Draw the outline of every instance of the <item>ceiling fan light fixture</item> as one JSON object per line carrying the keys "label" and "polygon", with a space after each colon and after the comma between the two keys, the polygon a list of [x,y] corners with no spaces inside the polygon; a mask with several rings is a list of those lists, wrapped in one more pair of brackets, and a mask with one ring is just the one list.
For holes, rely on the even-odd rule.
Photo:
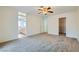
{"label": "ceiling fan light fixture", "polygon": [[38,9],[40,13],[39,14],[41,14],[41,13],[47,15],[49,13],[53,13],[53,10],[51,6],[40,6],[40,8]]}

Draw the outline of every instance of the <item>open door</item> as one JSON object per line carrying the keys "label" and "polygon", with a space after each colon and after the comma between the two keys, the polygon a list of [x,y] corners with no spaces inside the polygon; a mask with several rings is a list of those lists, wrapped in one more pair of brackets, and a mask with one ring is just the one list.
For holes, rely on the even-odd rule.
{"label": "open door", "polygon": [[63,18],[59,18],[59,35],[63,35],[66,36],[66,17],[61,17]]}

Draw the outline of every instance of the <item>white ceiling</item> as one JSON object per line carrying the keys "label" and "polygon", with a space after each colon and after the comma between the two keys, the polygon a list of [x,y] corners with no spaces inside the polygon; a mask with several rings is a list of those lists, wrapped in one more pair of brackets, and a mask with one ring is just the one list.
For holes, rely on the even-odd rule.
{"label": "white ceiling", "polygon": [[[38,14],[38,8],[41,6],[17,6],[13,7],[15,8],[19,11],[24,12],[30,14]],[[57,14],[70,11],[75,10],[77,10],[77,6],[54,6],[54,13],[52,14]]]}

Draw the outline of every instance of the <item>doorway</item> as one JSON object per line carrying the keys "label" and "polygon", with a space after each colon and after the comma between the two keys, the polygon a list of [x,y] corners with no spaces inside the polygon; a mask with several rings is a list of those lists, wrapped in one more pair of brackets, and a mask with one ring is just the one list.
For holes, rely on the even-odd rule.
{"label": "doorway", "polygon": [[66,17],[61,17],[63,18],[59,18],[59,35],[66,36]]}
{"label": "doorway", "polygon": [[27,34],[27,27],[26,14],[25,13],[19,12],[18,15],[18,38],[21,38],[26,36]]}
{"label": "doorway", "polygon": [[47,15],[43,15],[43,18],[41,22],[41,32],[44,33],[48,33],[48,22]]}
{"label": "doorway", "polygon": [[46,34],[48,32],[48,28],[47,25],[48,27],[47,23],[47,19],[44,19],[43,22],[43,29]]}

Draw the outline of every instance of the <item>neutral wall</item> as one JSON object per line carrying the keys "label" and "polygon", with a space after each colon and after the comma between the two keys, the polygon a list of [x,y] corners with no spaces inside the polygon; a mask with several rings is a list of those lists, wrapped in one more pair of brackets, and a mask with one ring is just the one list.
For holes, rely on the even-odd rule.
{"label": "neutral wall", "polygon": [[77,38],[78,37],[77,34],[77,26],[78,28],[77,21],[77,12],[75,11],[69,11],[71,12],[61,13],[63,14],[52,15],[48,17],[48,33],[51,34],[59,35],[59,20],[58,19],[62,17],[66,17],[66,36],[69,37]]}
{"label": "neutral wall", "polygon": [[28,15],[27,18],[27,24],[28,22],[27,27],[28,31],[27,29],[28,32],[27,35],[32,35],[36,34],[41,33],[41,23],[42,17],[40,15],[34,14],[36,15],[32,14],[34,15]]}
{"label": "neutral wall", "polygon": [[0,42],[9,41],[10,40],[17,39],[18,38],[17,34],[18,36],[18,29],[17,24],[18,26],[17,21],[18,23],[17,16],[17,10],[14,9],[10,7],[0,7]]}
{"label": "neutral wall", "polygon": [[[17,21],[18,23],[17,15],[18,17],[17,13],[18,14],[16,9],[9,7],[0,7],[0,42],[2,42],[10,40],[17,39],[18,38],[17,34],[18,36],[18,24]],[[48,22],[48,33],[51,34],[60,35],[58,34],[59,32],[59,26],[58,28],[59,24],[58,26],[59,23],[58,18],[62,17],[66,17],[66,33],[67,35],[65,36],[70,37],[79,38],[79,29],[78,24],[79,26],[78,20],[79,22],[79,16],[78,18],[79,14],[79,8],[78,11],[72,11],[60,14],[47,16],[46,19]],[[27,35],[32,35],[37,34],[43,32],[41,31],[42,27],[41,28],[43,18],[40,16],[36,14],[34,15],[35,14],[31,15],[28,15],[27,18],[27,23],[28,21],[27,27],[27,31],[28,31]],[[45,18],[44,19],[45,21]]]}
{"label": "neutral wall", "polygon": [[[17,15],[18,17],[18,12],[20,12],[15,9],[11,7],[0,7],[0,42],[3,42],[16,39],[18,38],[18,18]],[[33,15],[29,14],[30,15],[27,15],[26,19],[27,17],[27,36],[36,34],[41,33],[41,23],[42,17],[40,15],[34,14]]]}
{"label": "neutral wall", "polygon": [[79,8],[78,6],[77,15],[78,16],[77,23],[77,32],[78,42],[79,40]]}

